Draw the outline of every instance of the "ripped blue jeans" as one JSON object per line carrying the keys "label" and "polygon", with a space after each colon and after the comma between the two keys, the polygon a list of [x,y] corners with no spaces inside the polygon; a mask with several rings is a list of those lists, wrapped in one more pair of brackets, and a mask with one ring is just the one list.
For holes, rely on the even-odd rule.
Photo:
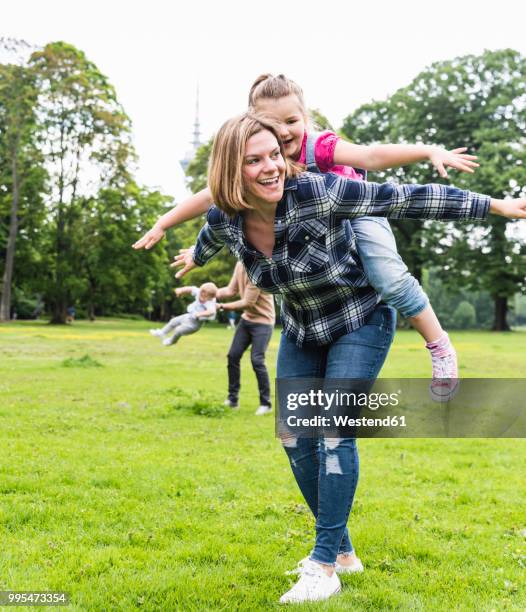
{"label": "ripped blue jeans", "polygon": [[[353,552],[353,548],[347,527],[347,521],[351,510],[359,474],[359,464],[356,440],[349,438],[307,438],[282,435],[282,443],[287,454],[294,476],[303,495],[316,520],[316,541],[310,559],[332,566],[338,554]],[[388,306],[378,305],[362,327],[339,338],[331,344],[317,347],[299,347],[292,341],[282,334],[277,361],[277,378],[371,379],[375,380],[382,366],[394,336],[396,318],[394,310]],[[353,390],[347,386],[346,391]]]}

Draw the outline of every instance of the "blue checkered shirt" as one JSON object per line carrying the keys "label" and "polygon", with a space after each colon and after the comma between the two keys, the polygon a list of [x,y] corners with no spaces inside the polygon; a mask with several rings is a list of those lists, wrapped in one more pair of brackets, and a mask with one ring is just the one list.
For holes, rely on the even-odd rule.
{"label": "blue checkered shirt", "polygon": [[244,264],[251,282],[265,291],[281,295],[283,299],[281,313],[284,333],[298,345],[324,345],[362,326],[379,301],[379,296],[369,284],[358,256],[355,237],[348,219],[364,215],[394,218],[460,220],[486,218],[489,208],[490,197],[437,184],[413,185],[378,184],[351,180],[332,174],[315,174],[307,172],[286,181],[284,195],[277,207],[275,218],[275,244],[271,259],[250,244],[243,234],[243,218],[239,214],[231,218],[215,207],[210,208],[206,224],[199,233],[193,256],[196,265],[204,265],[225,245]]}

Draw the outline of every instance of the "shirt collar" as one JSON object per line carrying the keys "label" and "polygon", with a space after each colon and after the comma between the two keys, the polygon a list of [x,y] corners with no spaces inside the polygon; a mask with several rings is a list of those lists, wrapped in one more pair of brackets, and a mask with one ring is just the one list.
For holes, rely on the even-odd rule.
{"label": "shirt collar", "polygon": [[[238,213],[233,217],[229,217],[226,215],[224,215],[227,221],[228,225],[236,227],[238,230],[242,230],[243,224],[242,216]],[[289,191],[297,190],[298,186],[298,178],[286,178],[284,186],[284,192]],[[284,194],[283,198],[280,201],[276,210],[276,217],[283,216],[286,210],[287,206],[287,199]]]}

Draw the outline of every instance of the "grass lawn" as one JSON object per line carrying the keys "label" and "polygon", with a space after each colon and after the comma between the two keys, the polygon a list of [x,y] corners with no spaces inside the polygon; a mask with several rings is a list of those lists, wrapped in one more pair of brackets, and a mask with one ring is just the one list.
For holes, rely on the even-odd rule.
{"label": "grass lawn", "polygon": [[[53,327],[41,322],[17,322],[0,327],[0,590],[53,590],[70,592],[73,610],[267,610],[281,607],[276,603],[293,579],[283,574],[308,553],[313,543],[313,521],[294,482],[286,457],[274,435],[274,418],[253,416],[258,403],[255,381],[247,354],[243,361],[241,409],[234,413],[220,407],[226,395],[226,352],[233,333],[220,326],[208,327],[168,349],[147,334],[148,322],[103,319],[94,323],[78,321],[68,327]],[[343,577],[343,593],[323,604],[296,606],[302,610],[526,610],[526,440],[445,440],[360,440],[361,478],[349,524],[353,540],[367,570],[362,575]],[[461,374],[466,377],[520,377],[526,372],[526,332],[507,334],[469,332],[452,334],[461,362]],[[416,332],[399,332],[381,375],[388,377],[427,377],[431,366]],[[278,337],[276,331],[267,357],[273,376]]]}

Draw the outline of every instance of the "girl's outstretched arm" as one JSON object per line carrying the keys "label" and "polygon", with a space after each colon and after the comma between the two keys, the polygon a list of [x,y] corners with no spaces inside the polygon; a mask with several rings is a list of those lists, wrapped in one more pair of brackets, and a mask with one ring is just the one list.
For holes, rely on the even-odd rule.
{"label": "girl's outstretched arm", "polygon": [[474,161],[477,157],[465,153],[466,147],[459,148],[449,151],[437,146],[420,144],[414,145],[393,144],[377,145],[358,145],[339,139],[334,150],[334,165],[345,165],[368,170],[379,170],[406,165],[427,160],[431,162],[442,178],[448,177],[445,167],[449,166],[461,171],[472,173],[479,164]]}
{"label": "girl's outstretched arm", "polygon": [[159,218],[151,229],[135,243],[132,245],[134,249],[139,249],[143,248],[147,249],[151,248],[164,237],[166,230],[174,226],[196,217],[207,212],[212,203],[212,198],[209,188],[205,189],[191,196],[173,208],[168,212]]}

